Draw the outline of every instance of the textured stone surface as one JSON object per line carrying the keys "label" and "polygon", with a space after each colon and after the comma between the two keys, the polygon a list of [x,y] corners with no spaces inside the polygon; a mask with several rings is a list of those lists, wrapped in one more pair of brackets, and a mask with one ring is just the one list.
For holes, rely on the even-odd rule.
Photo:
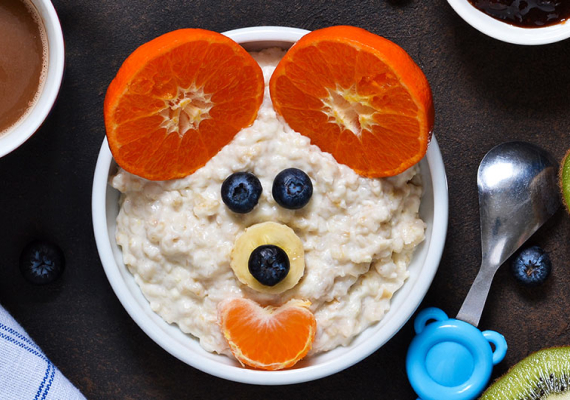
{"label": "textured stone surface", "polygon": [[[450,220],[447,242],[441,266],[421,307],[437,306],[455,316],[479,268],[480,254],[476,172],[480,160],[491,147],[504,141],[523,140],[541,145],[559,159],[570,145],[570,73],[570,41],[545,46],[525,47],[506,44],[484,36],[461,20],[444,0],[317,1],[229,0],[210,1],[200,0],[99,0],[53,0],[63,26],[67,51],[65,80],[56,106],[42,128],[22,147],[0,160],[0,227],[0,300],[71,380],[91,399],[248,399],[262,397],[277,399],[305,398],[320,399],[374,398],[395,400],[416,398],[405,375],[405,355],[414,331],[409,322],[390,342],[362,362],[334,376],[314,382],[284,387],[258,387],[224,381],[207,375],[175,359],[151,341],[127,315],[111,289],[98,258],[91,224],[91,185],[98,152],[104,137],[102,109],[105,90],[124,58],[140,44],[168,31],[184,27],[198,27],[218,31],[257,25],[281,25],[312,29],[341,24],[357,25],[401,44],[424,70],[432,86],[436,108],[436,134],[447,168],[450,199]],[[529,241],[550,251],[554,272],[546,285],[532,290],[519,287],[504,266],[497,274],[479,327],[503,332],[510,346],[506,358],[494,371],[495,377],[532,351],[548,346],[570,344],[570,244],[570,217],[561,211]],[[45,287],[33,287],[22,279],[17,267],[19,254],[26,243],[35,237],[46,237],[64,248],[68,268],[59,282]]]}

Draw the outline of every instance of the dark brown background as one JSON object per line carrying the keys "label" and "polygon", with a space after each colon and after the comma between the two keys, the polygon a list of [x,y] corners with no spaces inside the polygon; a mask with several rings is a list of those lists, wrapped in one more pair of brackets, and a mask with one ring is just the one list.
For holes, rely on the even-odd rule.
{"label": "dark brown background", "polygon": [[[333,376],[310,383],[278,387],[249,386],[213,378],[175,359],[150,340],[128,316],[112,291],[100,263],[92,231],[91,214],[91,187],[96,158],[104,136],[102,109],[105,90],[122,62],[137,46],[165,32],[184,27],[197,27],[218,31],[258,25],[284,25],[311,30],[337,24],[357,25],[393,40],[407,50],[424,71],[433,87],[436,111],[436,134],[446,164],[450,199],[450,219],[447,242],[439,271],[421,307],[436,306],[455,316],[479,268],[480,254],[476,173],[479,161],[490,148],[504,141],[522,140],[542,145],[559,160],[570,145],[570,41],[535,47],[509,45],[485,36],[466,24],[444,0],[288,1],[278,0],[53,0],[63,27],[66,44],[66,72],[59,100],[43,127],[20,148],[0,160],[0,303],[8,309],[59,368],[89,399],[251,399],[256,397],[278,399],[304,398],[321,399],[416,399],[405,374],[405,353],[414,333],[410,322],[388,343],[361,363]],[[510,346],[506,357],[494,371],[494,377],[534,350],[553,345],[570,345],[570,243],[570,218],[562,210],[529,241],[549,251],[555,270],[546,285],[529,291],[516,283],[505,265],[497,274],[479,327],[503,332]],[[37,288],[24,281],[17,268],[20,251],[29,240],[41,236],[61,245],[68,262],[64,276],[52,285]]]}

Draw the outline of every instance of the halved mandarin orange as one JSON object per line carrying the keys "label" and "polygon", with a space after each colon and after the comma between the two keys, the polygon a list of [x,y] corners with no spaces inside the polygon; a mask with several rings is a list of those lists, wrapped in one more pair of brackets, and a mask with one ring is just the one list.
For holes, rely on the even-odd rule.
{"label": "halved mandarin orange", "polygon": [[270,92],[275,110],[281,115],[291,128],[310,138],[312,143],[334,156],[337,161],[350,167],[359,174],[366,177],[380,177],[396,175],[420,161],[426,153],[434,122],[434,110],[431,90],[425,75],[406,52],[393,42],[362,29],[349,26],[335,26],[314,31],[306,35],[294,44],[277,66],[270,81]]}
{"label": "halved mandarin orange", "polygon": [[105,125],[110,149],[117,163],[127,171],[151,180],[165,180],[187,176],[205,164],[243,128],[253,124],[263,98],[264,84],[262,72],[258,64],[239,44],[219,33],[198,29],[181,29],[163,35],[137,48],[125,61],[107,90],[104,106]]}
{"label": "halved mandarin orange", "polygon": [[277,370],[291,367],[304,357],[310,349],[314,340],[316,331],[316,321],[314,316],[308,308],[309,302],[298,300],[292,300],[279,307],[262,307],[250,299],[238,298],[223,300],[218,307],[219,320],[223,334],[227,341],[233,354],[242,364],[255,368],[267,370]]}

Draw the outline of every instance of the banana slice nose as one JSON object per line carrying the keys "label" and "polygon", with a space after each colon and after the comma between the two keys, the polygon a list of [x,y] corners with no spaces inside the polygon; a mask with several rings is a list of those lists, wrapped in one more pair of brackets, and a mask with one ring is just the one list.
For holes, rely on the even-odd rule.
{"label": "banana slice nose", "polygon": [[[276,294],[281,293],[295,286],[304,274],[304,250],[302,242],[292,229],[285,225],[273,222],[264,222],[246,228],[243,233],[238,236],[231,253],[231,266],[236,276],[240,282],[257,291],[272,294]],[[276,246],[285,252],[289,261],[289,270],[285,278],[275,285],[270,286],[262,283],[251,274],[249,267],[250,257],[255,250],[261,246],[266,246],[269,245]]]}

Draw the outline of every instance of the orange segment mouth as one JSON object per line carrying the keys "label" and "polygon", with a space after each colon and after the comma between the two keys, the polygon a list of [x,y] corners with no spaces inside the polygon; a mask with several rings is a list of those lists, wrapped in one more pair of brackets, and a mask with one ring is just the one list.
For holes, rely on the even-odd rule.
{"label": "orange segment mouth", "polygon": [[316,318],[308,308],[311,302],[294,299],[279,307],[262,307],[252,300],[241,298],[223,300],[218,307],[218,317],[222,332],[230,347],[232,353],[241,364],[256,368],[266,370],[278,370],[291,367],[304,357],[312,347],[316,332]]}

